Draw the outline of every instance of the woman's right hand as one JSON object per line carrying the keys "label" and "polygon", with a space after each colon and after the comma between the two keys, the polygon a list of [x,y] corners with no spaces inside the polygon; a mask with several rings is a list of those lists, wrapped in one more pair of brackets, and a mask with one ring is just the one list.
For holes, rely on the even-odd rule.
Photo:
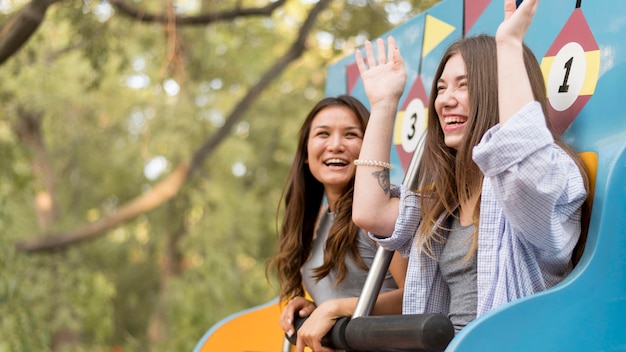
{"label": "woman's right hand", "polygon": [[390,35],[387,40],[387,55],[386,53],[384,40],[379,38],[376,41],[378,59],[374,56],[372,44],[369,40],[364,43],[365,51],[365,60],[361,51],[357,50],[355,55],[356,59],[356,63],[362,79],[365,91],[372,108],[379,103],[392,102],[390,103],[397,104],[404,90],[406,82],[407,76],[403,60],[394,38]]}
{"label": "woman's right hand", "polygon": [[295,331],[293,323],[296,312],[297,312],[299,317],[307,317],[315,310],[316,306],[314,303],[304,298],[305,297],[298,296],[290,300],[282,311],[279,323],[283,331],[290,337],[292,336]]}

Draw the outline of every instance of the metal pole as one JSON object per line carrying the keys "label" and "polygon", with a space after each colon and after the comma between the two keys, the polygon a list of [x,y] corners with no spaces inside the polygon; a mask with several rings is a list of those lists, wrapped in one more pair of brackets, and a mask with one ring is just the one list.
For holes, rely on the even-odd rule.
{"label": "metal pole", "polygon": [[281,351],[282,352],[291,352],[292,348],[292,346],[288,338],[285,336],[283,341],[283,345]]}

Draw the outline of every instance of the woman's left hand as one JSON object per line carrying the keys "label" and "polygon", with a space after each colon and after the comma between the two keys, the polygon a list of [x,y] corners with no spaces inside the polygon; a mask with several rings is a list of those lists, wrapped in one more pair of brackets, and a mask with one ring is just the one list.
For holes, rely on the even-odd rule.
{"label": "woman's left hand", "polygon": [[499,26],[496,33],[496,41],[501,43],[506,42],[517,42],[522,43],[528,29],[536,12],[539,0],[524,0],[517,9],[515,0],[504,0],[504,20]]}
{"label": "woman's left hand", "polygon": [[316,307],[314,303],[307,300],[303,297],[298,296],[291,299],[283,310],[279,319],[279,323],[284,332],[290,337],[294,332],[294,326],[293,326],[295,314],[298,314],[298,316],[303,318],[309,316]]}
{"label": "woman's left hand", "polygon": [[316,308],[298,330],[297,333],[297,337],[296,352],[303,352],[306,345],[316,352],[333,352],[334,350],[328,347],[324,347],[321,343],[322,338],[330,331],[339,317],[335,313],[336,309],[333,305],[331,301],[327,301]]}

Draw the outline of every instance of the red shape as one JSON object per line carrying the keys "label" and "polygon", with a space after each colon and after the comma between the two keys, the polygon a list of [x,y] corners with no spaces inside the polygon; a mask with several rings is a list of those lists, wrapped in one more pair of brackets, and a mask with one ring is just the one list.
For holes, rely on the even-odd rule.
{"label": "red shape", "polygon": [[464,23],[464,34],[469,32],[469,31],[488,6],[491,0],[464,0],[464,10],[465,14]]}
{"label": "red shape", "polygon": [[550,48],[544,56],[548,57],[557,55],[560,49],[568,43],[575,42],[581,45],[585,51],[599,50],[599,47],[587,22],[583,14],[581,9],[575,9]]}
{"label": "red shape", "polygon": [[350,95],[360,76],[356,62],[355,62],[351,64],[346,66],[347,91]]}
{"label": "red shape", "polygon": [[411,101],[416,98],[422,99],[422,101],[426,107],[428,104],[428,96],[422,82],[421,77],[418,76],[410,90],[402,106],[401,111],[405,111]]}
{"label": "red shape", "polygon": [[580,95],[572,105],[567,109],[563,111],[558,111],[553,108],[550,103],[548,106],[548,112],[551,123],[557,133],[560,135],[564,133],[574,120],[578,114],[583,108],[586,103],[591,99],[591,95]]}

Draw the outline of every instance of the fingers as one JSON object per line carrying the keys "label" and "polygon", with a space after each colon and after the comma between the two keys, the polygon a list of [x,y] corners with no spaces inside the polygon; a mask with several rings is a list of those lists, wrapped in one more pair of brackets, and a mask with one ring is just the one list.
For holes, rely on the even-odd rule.
{"label": "fingers", "polygon": [[290,337],[292,336],[295,331],[293,321],[294,315],[298,312],[299,317],[306,317],[315,309],[315,305],[311,302],[307,300],[302,297],[296,297],[288,302],[281,314],[281,316],[279,319],[279,323],[283,331]]}
{"label": "fingers", "polygon": [[355,60],[360,73],[362,73],[379,65],[384,65],[389,61],[396,60],[401,57],[397,46],[395,40],[392,36],[389,36],[387,46],[389,47],[385,51],[385,41],[380,38],[376,39],[376,43],[377,55],[374,55],[374,49],[372,44],[369,40],[364,43],[365,59],[361,50],[356,50],[355,56]]}
{"label": "fingers", "polygon": [[[387,59],[385,48],[385,43],[383,39],[379,38],[376,41],[377,46],[378,58],[378,62],[380,65],[384,65],[386,63]],[[391,56],[388,57],[391,58]]]}
{"label": "fingers", "polygon": [[504,17],[506,21],[516,10],[516,1],[514,0],[505,0],[504,5]]}
{"label": "fingers", "polygon": [[396,62],[399,56],[401,58],[399,54],[399,50],[396,44],[395,40],[392,36],[388,36],[388,52],[387,57],[391,60]]}
{"label": "fingers", "polygon": [[280,317],[279,320],[279,326],[280,324],[282,330],[290,337],[293,335],[294,331],[293,320],[294,312],[294,308],[289,306],[289,303],[282,312]]}
{"label": "fingers", "polygon": [[372,45],[370,41],[366,41],[365,44],[365,50],[366,54],[367,62],[368,67],[371,68],[376,66],[376,62],[374,58],[373,50]]}
{"label": "fingers", "polygon": [[519,42],[523,40],[529,28],[538,7],[539,0],[525,0],[516,8],[516,0],[504,0],[504,20],[499,26],[496,32],[496,41],[500,43],[513,42]]}
{"label": "fingers", "polygon": [[315,308],[315,306],[313,305],[306,305],[298,311],[299,316],[303,318],[309,316]]}
{"label": "fingers", "polygon": [[322,336],[318,336],[317,334],[311,333],[307,331],[299,331],[296,343],[296,352],[304,351],[304,348],[308,346],[312,351],[317,352],[334,352],[334,349],[329,348],[322,345]]}
{"label": "fingers", "polygon": [[[303,349],[307,346],[316,352],[333,352],[333,349],[326,347],[322,345],[322,340],[332,328],[335,323],[336,319],[329,315],[328,307],[323,304],[318,307],[315,310],[306,321],[305,320],[298,330],[297,335],[297,342],[296,346],[300,346]],[[299,347],[295,351],[300,351]]]}
{"label": "fingers", "polygon": [[301,337],[298,337],[296,343],[296,352],[304,352],[305,343]]}
{"label": "fingers", "polygon": [[[371,42],[367,40],[364,44],[366,58],[364,60],[363,54],[361,50],[356,50],[355,56],[356,60],[355,59],[360,74],[362,75],[367,71],[368,67],[372,67],[373,58]],[[365,61],[367,60],[367,66]]]}
{"label": "fingers", "polygon": [[509,19],[515,12],[521,12],[522,14],[531,18],[533,17],[536,11],[539,1],[540,0],[526,0],[522,1],[518,8],[516,0],[504,0],[504,16],[505,20]]}

